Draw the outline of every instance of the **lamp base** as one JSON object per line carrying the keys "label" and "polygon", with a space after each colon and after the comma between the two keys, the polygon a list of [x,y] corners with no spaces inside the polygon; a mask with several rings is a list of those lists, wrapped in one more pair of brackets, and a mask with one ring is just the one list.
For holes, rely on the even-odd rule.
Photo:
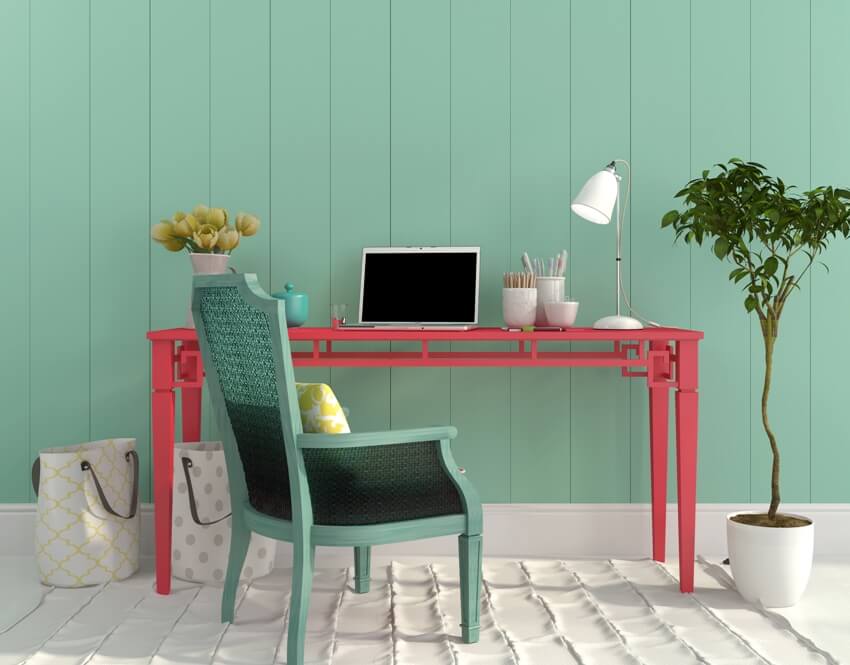
{"label": "lamp base", "polygon": [[616,315],[604,317],[596,321],[593,325],[593,329],[641,329],[645,326],[638,320],[631,317]]}

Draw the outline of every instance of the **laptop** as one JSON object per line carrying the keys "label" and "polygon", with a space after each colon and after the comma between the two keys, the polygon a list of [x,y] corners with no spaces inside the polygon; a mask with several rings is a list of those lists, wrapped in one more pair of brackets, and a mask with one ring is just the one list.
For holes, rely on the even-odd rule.
{"label": "laptop", "polygon": [[480,255],[480,247],[365,247],[362,253],[360,295],[358,314],[360,323],[354,327],[379,327],[387,329],[434,330],[468,330],[478,324]]}

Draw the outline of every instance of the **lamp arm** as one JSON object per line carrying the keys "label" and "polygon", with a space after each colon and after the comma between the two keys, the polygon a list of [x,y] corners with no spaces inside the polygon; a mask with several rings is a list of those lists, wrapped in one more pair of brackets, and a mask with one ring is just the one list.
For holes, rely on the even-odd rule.
{"label": "lamp arm", "polygon": [[615,164],[621,164],[625,165],[627,173],[627,184],[626,191],[622,206],[620,204],[619,188],[616,202],[617,206],[617,224],[616,228],[617,242],[617,315],[620,315],[620,297],[625,303],[628,309],[629,313],[653,327],[661,327],[659,323],[650,320],[644,317],[632,307],[627,293],[623,285],[621,271],[622,258],[621,253],[621,246],[622,230],[625,224],[626,211],[629,203],[631,190],[631,170],[630,163],[626,160],[620,158],[613,160]]}

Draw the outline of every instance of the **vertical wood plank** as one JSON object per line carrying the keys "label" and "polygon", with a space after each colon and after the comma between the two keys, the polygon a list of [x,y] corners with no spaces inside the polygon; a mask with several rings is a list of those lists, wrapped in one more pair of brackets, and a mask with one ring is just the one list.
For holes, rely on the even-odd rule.
{"label": "vertical wood plank", "polygon": [[[390,244],[390,0],[366,0],[356,3],[334,0],[331,4],[331,220],[332,298],[334,302],[347,303],[352,321],[357,315],[361,251],[364,246],[386,245]],[[333,386],[341,402],[350,408],[352,427],[359,430],[387,429],[390,422],[390,369],[336,368],[331,371]],[[388,345],[378,345],[386,350]]]}
{"label": "vertical wood plank", "polygon": [[45,0],[31,5],[31,193],[30,328],[31,378],[30,459],[42,448],[84,442],[90,437],[90,276],[89,13],[87,0]]}
{"label": "vertical wood plank", "polygon": [[[330,0],[287,0],[271,2],[271,205],[269,223],[271,262],[270,279],[273,289],[281,289],[286,282],[294,283],[297,289],[308,293],[310,301],[308,326],[328,326],[331,288],[330,227]],[[330,370],[323,368],[299,368],[296,375],[299,381],[330,382]]]}
{"label": "vertical wood plank", "polygon": [[[692,325],[706,333],[700,352],[705,361],[701,364],[700,391],[701,395],[698,494],[700,501],[747,502],[750,496],[750,323],[737,289],[728,280],[729,266],[718,261],[708,247],[693,247],[692,252]],[[694,0],[692,5],[691,124],[691,176],[735,156],[748,159],[750,151],[750,78],[748,58],[750,39],[750,3],[737,0]],[[720,43],[737,45],[735,49],[717,48]]]}
{"label": "vertical wood plank", "polygon": [[[457,0],[452,3],[451,30],[451,239],[453,245],[481,245],[481,259],[479,320],[482,325],[501,325],[501,276],[509,266],[510,164],[510,3],[506,0]],[[455,449],[458,462],[466,467],[484,502],[510,501],[510,473],[509,370],[501,368],[460,368],[451,372],[452,421],[460,431]]]}
{"label": "vertical wood plank", "polygon": [[[231,215],[231,225],[239,211],[249,212],[258,216],[263,223],[257,235],[243,238],[231,257],[229,264],[240,272],[256,273],[263,288],[270,292],[284,285],[270,285],[270,229],[269,216],[270,174],[270,23],[270,0],[216,0],[210,4],[210,39],[213,46],[210,57],[210,205],[227,209]],[[219,439],[218,429],[207,389],[202,409],[206,439]],[[251,36],[238,39],[238,48],[221,47],[233,41],[234,35]]]}
{"label": "vertical wood plank", "polygon": [[[810,103],[809,90],[810,62],[810,0],[752,0],[752,119],[752,159],[765,165],[770,173],[797,187],[798,194],[810,188]],[[806,276],[799,290],[791,296],[780,323],[773,365],[773,381],[769,405],[769,419],[777,436],[781,457],[781,489],[783,501],[808,502],[811,496],[810,479],[810,368],[811,280]],[[761,401],[764,373],[764,344],[757,318],[754,314],[751,318],[751,501],[769,501],[772,456],[761,418]],[[789,95],[782,90],[789,80],[795,81],[795,94]]]}
{"label": "vertical wood plank", "polygon": [[[395,246],[422,245],[449,245],[451,240],[450,193],[450,0],[395,0],[392,5],[391,46],[391,244]],[[391,426],[398,428],[445,424],[450,421],[450,370],[446,368],[392,368]],[[417,350],[419,345],[395,344],[395,350]],[[434,345],[433,350],[443,350],[449,345]]]}
{"label": "vertical wood plank", "polygon": [[[520,254],[527,250],[530,256],[552,256],[563,248],[569,250],[570,153],[570,3],[562,0],[529,0],[511,4],[511,56],[510,237],[509,270],[521,270]],[[511,501],[553,502],[570,501],[570,370],[562,368],[516,368],[511,370],[511,465]],[[498,284],[487,287],[498,291]]]}
{"label": "vertical wood plank", "polygon": [[[209,0],[151,0],[151,185],[151,223],[170,216],[177,210],[189,211],[197,203],[208,203],[210,199],[210,23]],[[184,326],[191,294],[191,268],[189,259],[185,252],[173,254],[154,244],[151,249],[151,326],[155,329]],[[173,45],[186,44],[183,49]]]}
{"label": "vertical wood plank", "polygon": [[[210,27],[211,50],[210,71],[210,141],[211,205],[228,209],[232,215],[231,224],[239,211],[251,212],[262,220],[263,225],[256,235],[244,238],[233,253],[230,262],[238,271],[256,273],[262,286],[268,291],[279,287],[270,284],[269,223],[269,121],[270,117],[269,94],[270,41],[269,28],[269,0],[216,0],[211,4]],[[233,39],[234,35],[251,35],[250,39],[239,39],[238,49],[222,47]]]}
{"label": "vertical wood plank", "polygon": [[[630,3],[626,0],[575,0],[572,5],[571,38],[571,172],[572,194],[576,194],[585,181],[614,158],[630,159],[629,60],[630,47],[629,22]],[[628,502],[630,473],[629,450],[629,386],[616,371],[604,367],[572,372],[571,411],[571,500],[579,502]],[[571,245],[574,249],[570,266],[571,293],[581,304],[579,317],[582,325],[589,325],[602,316],[614,313],[616,304],[615,251],[616,243],[615,222],[603,226],[592,224],[573,214],[571,218]],[[629,265],[629,234],[627,221],[623,241],[623,259]],[[628,289],[628,271],[623,280]]]}
{"label": "vertical wood plank", "polygon": [[[811,302],[812,311],[811,484],[811,502],[850,502],[850,484],[846,476],[850,463],[850,422],[847,417],[846,396],[847,366],[844,358],[847,343],[846,332],[850,326],[850,312],[846,305],[845,289],[850,280],[850,243],[837,239],[821,258],[830,268],[829,274],[821,268],[813,270]],[[846,79],[846,64],[850,58],[850,46],[845,35],[850,19],[850,4],[841,0],[812,0],[811,75],[811,123],[812,185],[850,185],[850,135],[846,130],[847,119],[850,115],[850,87],[836,82]]]}
{"label": "vertical wood plank", "polygon": [[149,152],[149,65],[148,2],[136,0],[91,0],[91,391],[92,409],[91,436],[95,439],[123,436],[136,437],[142,478],[141,501],[149,501],[150,438],[149,397],[149,362],[143,350],[149,319],[149,257],[150,251],[148,202]]}
{"label": "vertical wood plank", "polygon": [[11,352],[5,355],[0,381],[0,403],[4,406],[0,423],[0,502],[25,502],[30,495],[26,470],[30,462],[29,435],[29,311],[30,265],[29,174],[29,2],[25,0],[11,0],[0,4],[0,64],[0,87],[4,92],[4,102],[0,106],[0,179],[3,184],[4,213],[15,234],[15,249],[7,253],[0,267],[0,277],[6,286],[0,293],[0,309],[3,313],[3,323],[0,327],[0,345]]}
{"label": "vertical wood plank", "polygon": [[[188,0],[177,2],[166,0],[151,0],[151,118],[150,157],[151,164],[150,207],[151,223],[170,216],[177,210],[188,211],[197,204],[210,202],[210,0]],[[150,264],[151,278],[151,329],[179,327],[185,325],[191,295],[192,271],[187,252],[172,253],[152,243]],[[176,410],[177,433],[182,431],[179,403]],[[167,46],[188,41],[192,47],[172,48]],[[209,402],[205,403],[203,417],[209,417]]]}
{"label": "vertical wood plank", "polygon": [[[631,300],[641,314],[664,325],[686,327],[690,326],[690,253],[686,247],[674,246],[669,231],[660,229],[660,220],[664,213],[678,205],[672,196],[687,182],[690,165],[690,5],[677,0],[654,0],[632,3],[631,70],[631,141],[633,176],[633,188],[631,208]],[[630,380],[631,401],[631,502],[646,502],[650,501],[648,395],[645,379]],[[671,454],[669,458],[668,500],[676,501],[675,456]],[[669,432],[675,432],[672,408]]]}

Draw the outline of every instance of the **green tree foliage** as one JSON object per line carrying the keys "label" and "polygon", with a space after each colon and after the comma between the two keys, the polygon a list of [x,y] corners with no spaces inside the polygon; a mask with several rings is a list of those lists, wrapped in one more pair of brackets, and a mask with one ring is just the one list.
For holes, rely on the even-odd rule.
{"label": "green tree foliage", "polygon": [[732,158],[727,164],[717,164],[715,173],[706,170],[675,195],[683,201],[683,211],[673,210],[663,216],[661,226],[672,228],[677,241],[683,239],[686,244],[709,245],[717,259],[734,264],[728,279],[742,287],[744,308],[758,316],[764,341],[765,369],[762,397],[762,421],[773,454],[769,519],[775,520],[780,501],[780,455],[776,439],[768,420],[768,401],[772,376],[773,354],[779,330],[779,322],[789,296],[800,287],[801,281],[831,240],[837,237],[850,238],[850,190],[828,186],[821,187],[799,194],[781,180],[767,174],[764,165]]}

